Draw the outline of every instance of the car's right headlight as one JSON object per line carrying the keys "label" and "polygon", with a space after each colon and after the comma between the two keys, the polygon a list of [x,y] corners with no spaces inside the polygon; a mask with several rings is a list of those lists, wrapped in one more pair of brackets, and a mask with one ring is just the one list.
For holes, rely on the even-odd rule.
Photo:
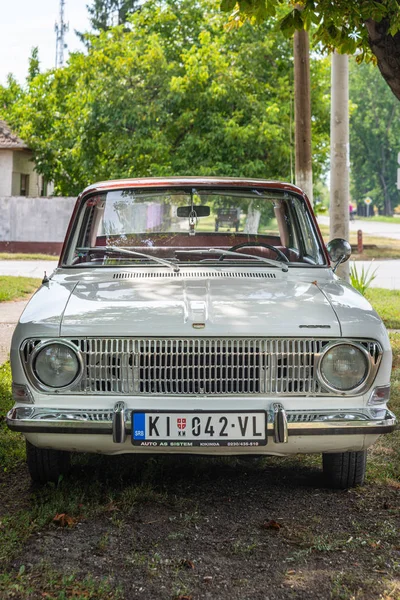
{"label": "car's right headlight", "polygon": [[32,356],[31,368],[34,375],[40,384],[48,388],[65,388],[70,386],[77,379],[81,372],[81,362],[77,350],[70,343],[51,341],[39,345],[35,350]]}
{"label": "car's right headlight", "polygon": [[319,377],[323,384],[330,390],[340,392],[349,392],[354,391],[361,387],[368,377],[370,372],[371,364],[370,358],[368,353],[361,345],[350,343],[339,343],[328,346],[321,356],[318,368]]}

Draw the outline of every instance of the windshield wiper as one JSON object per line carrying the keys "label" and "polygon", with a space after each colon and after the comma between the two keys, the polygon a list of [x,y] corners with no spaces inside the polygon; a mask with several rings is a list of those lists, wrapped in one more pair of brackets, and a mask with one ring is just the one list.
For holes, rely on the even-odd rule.
{"label": "windshield wiper", "polygon": [[268,264],[282,269],[282,271],[287,272],[288,268],[286,265],[279,261],[275,260],[248,254],[243,252],[237,253],[239,252],[230,251],[217,248],[209,248],[205,250],[200,249],[196,250],[181,250],[182,254],[196,254],[200,255],[213,254],[232,256],[237,258],[239,254],[239,256],[243,256],[263,262]]}
{"label": "windshield wiper", "polygon": [[180,270],[178,266],[173,264],[167,260],[152,256],[144,253],[113,246],[98,246],[96,247],[85,247],[76,249],[77,252],[102,252],[106,254],[113,253],[117,253],[139,257],[148,259],[158,263],[171,269],[175,272],[179,272]]}

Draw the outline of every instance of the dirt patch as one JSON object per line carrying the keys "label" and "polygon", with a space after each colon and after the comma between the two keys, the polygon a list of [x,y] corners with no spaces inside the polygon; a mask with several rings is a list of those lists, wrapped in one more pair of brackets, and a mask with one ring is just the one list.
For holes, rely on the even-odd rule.
{"label": "dirt patch", "polygon": [[136,461],[128,457],[111,458],[92,456],[86,464],[76,465],[72,475],[61,485],[80,490],[95,485],[97,491],[92,514],[86,505],[72,527],[61,527],[52,522],[34,533],[23,550],[10,566],[11,573],[36,572],[44,567],[83,578],[89,574],[97,581],[107,578],[115,590],[119,589],[124,599],[156,598],[162,600],[175,598],[249,600],[268,600],[323,598],[365,599],[400,598],[400,544],[398,534],[400,522],[399,490],[395,487],[372,485],[348,492],[334,492],[324,488],[320,471],[294,459],[289,462],[264,459],[259,462],[238,460],[174,457]]}
{"label": "dirt patch", "polygon": [[0,473],[0,518],[6,515],[13,514],[22,509],[29,508],[30,504],[31,488],[31,480],[26,466],[24,463],[20,468],[9,473]]}

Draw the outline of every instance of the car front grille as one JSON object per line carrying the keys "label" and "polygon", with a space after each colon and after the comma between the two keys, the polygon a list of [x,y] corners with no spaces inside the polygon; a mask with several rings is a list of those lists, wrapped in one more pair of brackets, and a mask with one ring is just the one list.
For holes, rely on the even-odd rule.
{"label": "car front grille", "polygon": [[[135,395],[248,395],[260,394],[277,395],[327,395],[316,375],[316,358],[328,343],[328,339],[198,338],[163,338],[159,339],[117,338],[85,338],[68,340],[76,345],[83,357],[83,374],[78,384],[64,393]],[[29,357],[39,340],[29,340],[22,352],[25,364],[29,363]],[[379,355],[376,342],[362,342],[372,358]]]}

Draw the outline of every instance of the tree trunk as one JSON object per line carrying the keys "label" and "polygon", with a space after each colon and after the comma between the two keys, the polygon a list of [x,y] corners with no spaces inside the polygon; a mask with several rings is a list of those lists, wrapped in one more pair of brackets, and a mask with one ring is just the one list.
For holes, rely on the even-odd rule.
{"label": "tree trunk", "polygon": [[390,25],[389,19],[386,18],[379,22],[376,22],[370,19],[365,22],[368,33],[368,41],[372,51],[377,59],[378,66],[382,75],[388,84],[396,98],[400,100],[400,31],[393,36],[388,33]]}
{"label": "tree trunk", "polygon": [[294,84],[295,106],[295,175],[296,185],[300,187],[307,195],[311,203],[313,203],[312,160],[311,147],[311,111],[310,80],[309,49],[309,40],[308,33],[304,30],[296,30],[294,36]]}
{"label": "tree trunk", "polygon": [[[349,124],[348,101],[348,56],[334,52],[332,56],[331,79],[331,165],[330,188],[330,239],[339,238],[349,240]],[[348,262],[339,266],[337,274],[344,279],[349,280],[349,269]]]}
{"label": "tree trunk", "polygon": [[386,178],[384,173],[380,173],[380,175],[379,175],[382,187],[384,194],[384,215],[388,216],[392,216],[393,214],[391,203],[391,199],[386,181]]}

